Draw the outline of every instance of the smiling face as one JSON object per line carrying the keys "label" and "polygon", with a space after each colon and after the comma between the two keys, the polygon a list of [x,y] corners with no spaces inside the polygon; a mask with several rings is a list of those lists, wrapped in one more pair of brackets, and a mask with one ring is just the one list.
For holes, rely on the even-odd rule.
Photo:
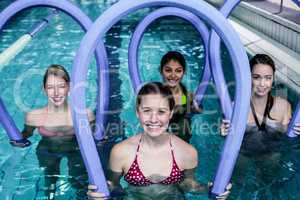
{"label": "smiling face", "polygon": [[144,130],[146,134],[147,134],[152,137],[160,136],[161,134],[165,133],[168,127],[169,122],[172,116],[168,99],[159,94],[149,94],[141,96],[141,104],[137,107],[137,115]]}
{"label": "smiling face", "polygon": [[252,94],[257,96],[262,97],[268,95],[269,91],[271,90],[274,77],[274,72],[271,66],[270,66],[266,64],[257,64],[253,66],[252,73]]}
{"label": "smiling face", "polygon": [[162,70],[161,72],[163,77],[165,81],[168,86],[173,87],[178,86],[182,79],[184,74],[184,67],[178,62],[174,60],[171,60],[165,64],[162,68]]}
{"label": "smiling face", "polygon": [[66,80],[59,76],[57,76],[52,74],[48,76],[44,86],[45,91],[48,98],[48,102],[51,102],[54,106],[58,107],[64,105],[65,102],[67,98],[67,95],[69,91],[69,85],[66,81]]}

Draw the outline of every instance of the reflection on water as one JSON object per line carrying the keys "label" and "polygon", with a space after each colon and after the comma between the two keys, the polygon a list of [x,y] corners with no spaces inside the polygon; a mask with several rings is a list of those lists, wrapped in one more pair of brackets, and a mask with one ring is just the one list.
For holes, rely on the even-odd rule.
{"label": "reflection on water", "polygon": [[232,179],[233,183],[238,186],[232,193],[230,199],[241,199],[245,200],[256,199],[299,199],[300,195],[298,193],[300,186],[300,176],[299,172],[300,164],[300,139],[292,139],[282,134],[280,140],[274,140],[269,143],[276,143],[276,150],[258,154],[240,153]]}

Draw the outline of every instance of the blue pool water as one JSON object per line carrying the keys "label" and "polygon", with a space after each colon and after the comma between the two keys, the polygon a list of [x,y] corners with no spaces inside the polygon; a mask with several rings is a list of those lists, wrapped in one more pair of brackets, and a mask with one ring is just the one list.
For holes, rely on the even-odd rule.
{"label": "blue pool water", "polygon": [[[69,17],[64,14],[60,13],[45,30],[38,34],[29,45],[0,72],[0,85],[1,97],[17,125],[22,130],[24,113],[32,109],[45,105],[46,99],[42,89],[42,76],[47,66],[53,63],[64,65],[70,72],[75,53],[84,34],[78,25]],[[183,81],[189,90],[195,90],[204,65],[203,61],[204,51],[203,46],[198,34],[193,27],[180,19],[169,17],[158,21],[150,26],[143,38],[139,55],[140,73],[143,81],[161,80],[158,69],[160,58],[167,50],[178,50],[184,53],[188,64],[188,70]],[[124,135],[129,136],[140,130],[134,108],[135,100],[128,73],[127,57],[129,40],[139,20],[148,13],[149,9],[144,10],[134,13],[117,23],[106,35],[105,40],[109,57],[111,85],[110,106],[109,124],[111,125],[107,130],[107,134],[120,136]],[[0,127],[0,199],[46,199],[43,186],[44,181],[43,170],[39,166],[35,151],[41,137],[37,134],[30,138],[32,145],[24,149],[15,148],[9,145],[5,131]],[[218,129],[221,116],[219,112],[220,108],[212,85],[203,101],[204,113],[193,118],[193,132],[192,143],[197,149],[199,153],[199,167],[197,171],[197,177],[201,182],[206,182],[212,179],[216,168],[220,151],[222,147],[223,139],[218,134]],[[295,191],[299,190],[298,170],[297,149],[293,153],[281,160],[280,170],[281,174],[275,175],[273,181],[267,183],[255,177],[255,164],[250,163],[247,169],[247,174],[244,184],[234,184],[232,199],[282,199],[283,194],[289,194],[291,199],[297,199]],[[36,22],[45,16],[46,8],[35,8],[21,13],[12,19],[0,34],[1,43],[0,48],[0,53],[23,34]],[[72,0],[94,21],[103,11],[111,6],[116,1],[108,0],[87,1],[83,0]],[[61,172],[59,176],[58,189],[55,195],[57,199],[75,199],[75,191],[68,182],[68,169],[65,158],[60,166]],[[92,60],[89,67],[87,103],[91,109],[95,109],[96,89],[96,72],[95,61]],[[283,85],[277,85],[278,91],[283,95],[292,97],[291,101],[295,101],[297,95]],[[224,62],[224,66],[227,66],[226,77],[230,83],[232,79],[229,59],[226,50],[222,55]],[[196,196],[187,194],[188,199],[207,199],[206,195]],[[0,1],[0,11],[10,3],[4,1]],[[239,177],[234,174],[233,183],[238,183]],[[279,183],[283,187],[276,187]],[[278,192],[274,193],[274,186]]]}

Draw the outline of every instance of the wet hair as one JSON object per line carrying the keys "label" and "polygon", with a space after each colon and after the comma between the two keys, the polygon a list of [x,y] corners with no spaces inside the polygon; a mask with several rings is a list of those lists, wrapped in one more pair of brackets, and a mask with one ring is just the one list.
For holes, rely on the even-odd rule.
{"label": "wet hair", "polygon": [[167,99],[169,104],[169,109],[172,111],[175,105],[175,101],[173,96],[172,93],[168,87],[159,82],[151,82],[142,86],[138,93],[136,103],[136,109],[140,106],[142,99],[142,98],[144,95],[157,94],[161,95],[162,97]]}
{"label": "wet hair", "polygon": [[186,62],[184,56],[180,53],[176,51],[170,51],[166,53],[162,58],[160,64],[160,70],[162,73],[163,68],[167,63],[171,61],[175,61],[179,63],[183,68],[184,72],[186,69]]}
{"label": "wet hair", "polygon": [[255,56],[250,59],[250,68],[252,73],[253,70],[255,65],[260,64],[269,65],[272,69],[274,74],[275,72],[275,65],[273,59],[269,56],[265,54],[256,54]]}
{"label": "wet hair", "polygon": [[[273,75],[274,74],[276,69],[275,66],[273,59],[269,56],[265,54],[256,54],[255,56],[250,59],[250,65],[251,73],[253,70],[255,65],[260,64],[262,64],[267,65],[271,67],[273,71]],[[268,96],[266,108],[268,118],[273,119],[270,115],[270,112],[273,106],[274,102],[274,98],[271,93],[271,91],[269,91]]]}
{"label": "wet hair", "polygon": [[47,68],[47,69],[44,75],[43,79],[43,83],[44,89],[46,84],[46,83],[49,76],[52,75],[57,76],[63,78],[66,82],[68,85],[70,82],[70,77],[67,71],[63,66],[55,64],[51,65]]}

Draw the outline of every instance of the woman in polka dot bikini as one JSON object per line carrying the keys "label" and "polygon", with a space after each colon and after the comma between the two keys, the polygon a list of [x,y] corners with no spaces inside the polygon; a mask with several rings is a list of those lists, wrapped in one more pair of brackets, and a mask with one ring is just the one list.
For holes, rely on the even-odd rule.
{"label": "woman in polka dot bikini", "polygon": [[[210,184],[202,184],[196,181],[194,177],[194,172],[198,162],[198,156],[195,148],[178,137],[167,132],[168,125],[173,113],[173,109],[175,104],[171,91],[161,83],[153,82],[143,86],[138,93],[136,105],[136,113],[144,130],[145,131],[127,139],[114,146],[111,152],[109,164],[110,165],[109,184],[111,190],[114,191],[121,189],[120,180],[123,175],[128,185],[124,199],[140,199],[138,200],[160,199],[177,200],[184,199],[183,191],[198,194],[208,194]],[[94,192],[96,186],[90,184],[88,195],[90,199],[105,199],[104,195],[98,192]],[[227,199],[231,185],[229,185],[226,192],[219,196],[218,199]]]}

